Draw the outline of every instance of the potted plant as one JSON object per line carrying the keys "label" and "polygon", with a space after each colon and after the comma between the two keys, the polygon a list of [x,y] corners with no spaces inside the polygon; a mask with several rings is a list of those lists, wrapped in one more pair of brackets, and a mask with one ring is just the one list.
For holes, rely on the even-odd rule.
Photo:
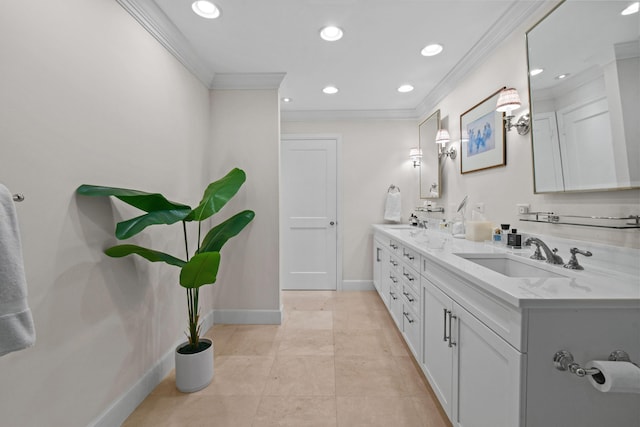
{"label": "potted plant", "polygon": [[[199,291],[201,286],[215,283],[220,261],[220,250],[225,243],[240,232],[251,222],[256,213],[248,209],[238,213],[212,228],[201,238],[201,223],[217,212],[235,195],[246,179],[244,171],[235,167],[224,177],[208,185],[199,205],[193,209],[187,205],[170,201],[161,194],[128,189],[89,185],[82,185],[76,190],[78,194],[88,196],[112,196],[145,212],[143,215],[118,223],[114,235],[121,240],[127,239],[137,234],[150,225],[161,224],[169,225],[182,221],[184,241],[185,260],[163,252],[130,244],[117,245],[103,251],[110,257],[122,257],[133,254],[138,255],[152,262],[163,262],[180,268],[179,284],[186,289],[188,314],[188,322],[187,341],[176,348],[176,385],[182,392],[191,392],[199,390],[207,386],[213,378],[213,344],[209,339],[200,339],[199,304]],[[186,222],[198,222],[197,249],[190,257]]]}

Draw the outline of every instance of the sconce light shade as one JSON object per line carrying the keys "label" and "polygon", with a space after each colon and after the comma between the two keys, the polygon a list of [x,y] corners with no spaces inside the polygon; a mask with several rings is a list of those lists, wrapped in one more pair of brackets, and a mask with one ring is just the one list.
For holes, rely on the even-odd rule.
{"label": "sconce light shade", "polygon": [[450,140],[450,136],[448,130],[444,129],[439,129],[436,134],[436,137],[435,142],[442,145],[447,144]]}
{"label": "sconce light shade", "polygon": [[505,112],[509,115],[512,111],[521,107],[521,102],[519,94],[515,88],[508,88],[502,90],[499,95],[496,107],[496,111],[501,112]]}
{"label": "sconce light shade", "polygon": [[409,156],[411,161],[413,161],[413,164],[414,168],[420,166],[421,162],[422,154],[422,150],[418,148],[412,148],[411,147]]}
{"label": "sconce light shade", "polygon": [[512,111],[521,107],[521,101],[518,93],[515,88],[506,88],[501,91],[498,98],[495,111],[507,113],[504,118],[506,131],[510,131],[514,126],[516,129],[518,134],[523,135],[528,134],[530,127],[530,118],[529,114],[525,114],[519,118],[519,120],[515,123],[511,123],[515,117]]}

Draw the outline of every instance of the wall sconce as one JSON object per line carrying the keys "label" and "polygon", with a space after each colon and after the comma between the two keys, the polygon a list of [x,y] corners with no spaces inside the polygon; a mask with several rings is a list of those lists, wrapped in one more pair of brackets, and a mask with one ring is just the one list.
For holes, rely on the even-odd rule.
{"label": "wall sconce", "polygon": [[452,147],[448,150],[445,149],[446,144],[450,142],[450,137],[449,132],[445,129],[438,129],[436,136],[435,143],[439,145],[438,153],[438,157],[446,156],[452,159],[456,158],[457,153],[454,147]]}
{"label": "wall sconce", "polygon": [[530,116],[528,113],[521,116],[515,124],[511,123],[514,118],[513,111],[521,107],[521,103],[519,95],[515,88],[505,88],[500,93],[497,102],[496,111],[501,112],[505,112],[506,116],[504,118],[506,130],[509,131],[515,126],[519,135],[526,135],[530,129]]}
{"label": "wall sconce", "polygon": [[421,165],[422,151],[420,148],[412,148],[411,147],[409,156],[411,161],[413,162],[413,167],[415,168]]}

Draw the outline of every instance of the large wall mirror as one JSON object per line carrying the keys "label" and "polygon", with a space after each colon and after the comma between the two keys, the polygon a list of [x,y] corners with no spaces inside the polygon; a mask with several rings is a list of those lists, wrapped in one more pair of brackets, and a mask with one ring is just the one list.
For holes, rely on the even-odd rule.
{"label": "large wall mirror", "polygon": [[626,189],[640,187],[640,13],[629,13],[628,6],[633,2],[608,0],[598,1],[565,0],[527,33],[527,39],[534,170],[534,189],[535,193]]}
{"label": "large wall mirror", "polygon": [[440,111],[437,110],[419,125],[419,147],[422,153],[422,158],[420,166],[420,198],[423,199],[437,198],[441,197],[441,176],[438,152],[438,144],[435,143],[436,136],[440,123]]}

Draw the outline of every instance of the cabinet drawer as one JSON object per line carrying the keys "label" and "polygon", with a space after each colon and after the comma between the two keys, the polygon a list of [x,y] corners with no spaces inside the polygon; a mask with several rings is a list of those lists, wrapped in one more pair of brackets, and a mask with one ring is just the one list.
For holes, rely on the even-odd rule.
{"label": "cabinet drawer", "polygon": [[396,240],[390,239],[389,238],[387,247],[390,252],[393,253],[400,255],[402,254],[401,247],[401,246]]}
{"label": "cabinet drawer", "polygon": [[442,267],[423,256],[421,274],[423,278],[432,283],[453,299],[497,334],[521,352],[527,352],[526,345],[522,332],[523,321],[521,313],[480,289],[472,283]]}
{"label": "cabinet drawer", "polygon": [[405,304],[403,305],[402,320],[403,332],[406,341],[416,359],[417,360],[421,360],[421,337],[420,326],[421,322],[420,319],[410,307]]}
{"label": "cabinet drawer", "polygon": [[399,259],[396,256],[389,254],[389,269],[398,273],[401,273],[401,268]]}
{"label": "cabinet drawer", "polygon": [[416,313],[420,313],[420,299],[418,293],[413,287],[403,284],[402,291],[404,302],[404,304],[408,306]]}
{"label": "cabinet drawer", "polygon": [[401,295],[400,289],[397,285],[391,284],[389,292],[389,302],[390,312],[394,321],[400,330],[402,330],[403,323],[403,301]]}
{"label": "cabinet drawer", "polygon": [[411,249],[407,248],[403,246],[400,253],[404,262],[412,267],[416,270],[420,270],[420,255],[415,251]]}
{"label": "cabinet drawer", "polygon": [[404,283],[412,288],[413,288],[415,294],[419,293],[420,281],[420,277],[417,271],[403,264],[402,265],[402,271],[401,275]]}

